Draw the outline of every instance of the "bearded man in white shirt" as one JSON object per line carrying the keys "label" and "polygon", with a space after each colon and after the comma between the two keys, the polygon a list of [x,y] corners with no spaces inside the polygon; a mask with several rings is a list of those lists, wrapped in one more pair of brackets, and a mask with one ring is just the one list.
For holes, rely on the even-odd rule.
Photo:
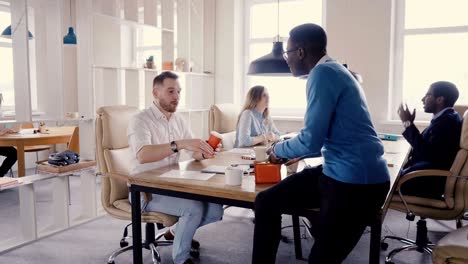
{"label": "bearded man in white shirt", "polygon": [[[216,151],[204,140],[193,138],[190,130],[185,122],[176,112],[180,97],[181,90],[177,75],[171,72],[164,72],[154,78],[153,85],[153,92],[154,102],[149,107],[133,117],[127,131],[129,145],[132,151],[132,168],[131,173],[133,174],[169,165],[178,163],[181,150],[191,152],[194,160],[213,159]],[[146,211],[155,211],[179,217],[179,222],[164,234],[165,238],[174,240],[172,253],[174,264],[188,264],[193,263],[190,257],[191,248],[198,249],[200,245],[197,241],[192,240],[197,228],[207,224],[221,220],[223,213],[222,205],[190,200],[174,197],[153,194],[150,202],[142,201],[142,208]]]}

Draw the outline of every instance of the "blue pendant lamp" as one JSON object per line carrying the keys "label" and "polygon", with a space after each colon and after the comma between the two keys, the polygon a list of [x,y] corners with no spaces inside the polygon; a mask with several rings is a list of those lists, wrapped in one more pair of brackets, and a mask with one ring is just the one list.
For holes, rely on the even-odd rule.
{"label": "blue pendant lamp", "polygon": [[[76,35],[72,26],[71,25],[68,29],[68,34],[64,36],[63,40],[63,44],[70,45],[76,45],[77,43],[77,39]],[[70,25],[72,22],[72,16],[71,12],[72,6],[71,0],[70,1],[70,8],[69,6],[70,12]]]}
{"label": "blue pendant lamp", "polygon": [[68,30],[68,34],[64,36],[63,40],[63,44],[74,45],[78,44],[77,43],[77,40],[75,32],[73,27],[69,27]]}
{"label": "blue pendant lamp", "polygon": [[273,43],[273,47],[272,51],[268,54],[257,59],[251,62],[250,67],[249,65],[248,75],[273,76],[291,76],[291,72],[287,63],[283,57],[283,44],[281,41],[279,34],[279,0],[278,1],[277,10],[278,14],[277,21],[277,29],[278,35]]}
{"label": "blue pendant lamp", "polygon": [[[11,39],[12,37],[12,29],[11,25],[10,25],[6,27],[3,31],[1,35],[1,37]],[[30,40],[34,38],[31,32],[28,29],[28,39]]]}

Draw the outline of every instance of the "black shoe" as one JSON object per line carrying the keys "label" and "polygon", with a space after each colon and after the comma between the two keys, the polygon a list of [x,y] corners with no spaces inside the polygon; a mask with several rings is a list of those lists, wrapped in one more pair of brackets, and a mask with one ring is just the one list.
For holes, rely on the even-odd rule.
{"label": "black shoe", "polygon": [[187,259],[183,264],[194,264],[194,263],[191,259]]}

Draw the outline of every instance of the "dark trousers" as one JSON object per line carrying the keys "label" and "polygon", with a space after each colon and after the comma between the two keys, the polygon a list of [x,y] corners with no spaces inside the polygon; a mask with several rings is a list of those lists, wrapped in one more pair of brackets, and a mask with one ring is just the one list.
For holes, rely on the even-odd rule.
{"label": "dark trousers", "polygon": [[313,232],[315,241],[308,258],[309,263],[324,263],[328,264],[341,263],[356,245],[366,227],[374,218],[379,211],[385,200],[386,195],[389,189],[389,183],[362,185],[364,184],[349,184],[337,181],[323,174],[321,166],[313,168],[309,168],[288,177],[276,185],[258,194],[255,201],[255,222],[252,263],[257,264],[264,264],[275,263],[277,250],[281,235],[281,213],[286,212],[293,212],[298,209],[311,208],[320,208],[319,215],[313,225]]}
{"label": "dark trousers", "polygon": [[5,156],[6,158],[0,167],[0,177],[2,177],[6,174],[7,174],[10,168],[14,165],[17,160],[17,150],[13,147],[0,147],[0,156]]}
{"label": "dark trousers", "polygon": [[[419,177],[411,179],[406,182],[402,184],[400,189],[403,195],[408,195],[422,197],[433,199],[439,199],[444,200],[443,196],[445,192],[445,187],[447,178],[442,176],[432,176],[430,177]],[[432,169],[438,169],[447,170],[447,168],[440,167],[428,162],[418,162],[404,169],[402,173],[402,178],[408,173],[419,170]]]}

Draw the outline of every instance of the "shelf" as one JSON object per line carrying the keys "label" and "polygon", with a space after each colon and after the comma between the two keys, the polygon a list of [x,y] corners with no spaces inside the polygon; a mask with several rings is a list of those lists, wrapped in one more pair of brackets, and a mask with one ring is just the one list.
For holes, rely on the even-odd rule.
{"label": "shelf", "polygon": [[141,71],[158,72],[160,71],[157,69],[140,68],[136,67],[120,67],[104,65],[93,65],[92,67],[96,69],[107,69],[124,70],[128,70]]}
{"label": "shelf", "polygon": [[[157,72],[161,72],[165,70],[151,69],[146,68],[130,67],[111,66],[109,65],[94,65],[91,67],[98,69],[104,69],[129,70],[142,71]],[[204,73],[192,72],[188,72],[172,71],[175,73],[179,75],[192,76],[197,76],[214,77],[214,73]]]}
{"label": "shelf", "polygon": [[184,75],[191,76],[189,75],[196,76],[201,76],[210,77],[214,77],[214,74],[212,73],[206,73],[190,72],[186,72],[174,71],[174,73],[182,75]]}
{"label": "shelf", "polygon": [[108,15],[96,12],[94,12],[94,15],[112,20],[114,20],[116,23],[121,24],[136,26],[144,27],[148,27],[156,29],[167,32],[173,32],[173,30],[169,29],[164,29],[160,27],[148,24],[146,24],[138,22],[131,20],[124,19],[119,17]]}

